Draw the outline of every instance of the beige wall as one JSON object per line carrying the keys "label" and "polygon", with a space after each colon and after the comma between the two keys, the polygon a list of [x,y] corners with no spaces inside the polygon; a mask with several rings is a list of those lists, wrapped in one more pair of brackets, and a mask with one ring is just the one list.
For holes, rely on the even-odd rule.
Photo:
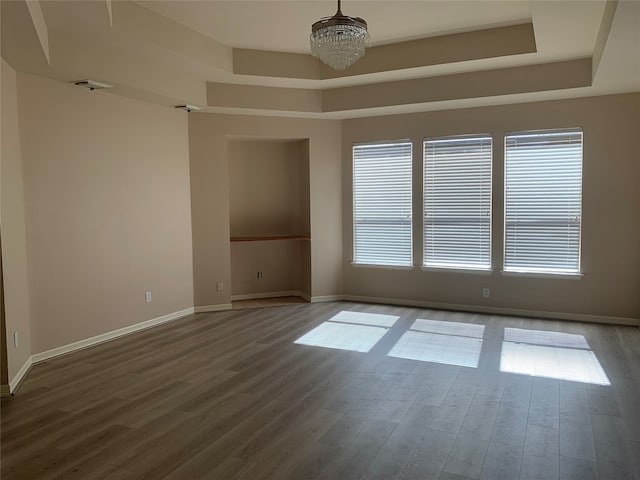
{"label": "beige wall", "polygon": [[8,359],[7,354],[6,330],[5,317],[4,294],[4,290],[2,268],[1,243],[0,246],[0,385],[5,386],[9,384],[8,373],[8,368],[7,363]]}
{"label": "beige wall", "polygon": [[[230,144],[239,138],[292,139],[308,153],[310,251],[299,244],[291,267],[280,271],[271,290],[288,290],[298,284],[313,296],[350,295],[459,305],[634,318],[640,318],[640,244],[640,190],[637,186],[640,170],[635,145],[640,129],[640,94],[635,94],[340,121],[185,113],[103,92],[91,92],[63,83],[16,72],[2,61],[1,219],[9,380],[14,377],[30,355],[193,306],[229,304],[232,282],[230,232]],[[414,141],[414,203],[421,206],[421,142],[424,136],[490,132],[494,137],[494,202],[492,259],[495,272],[490,275],[351,267],[351,145],[355,142],[408,138]],[[583,278],[579,280],[502,276],[503,135],[507,131],[578,126],[584,129]],[[414,256],[421,260],[420,221],[418,217],[414,234]],[[299,278],[299,263],[311,262],[311,278]],[[261,255],[271,259],[292,258],[282,243],[282,251]],[[491,287],[491,299],[482,299],[482,287]],[[19,348],[13,348],[13,331],[20,334]],[[153,302],[144,303],[144,291],[153,292]],[[219,280],[225,283],[224,292],[215,291]],[[248,293],[264,286],[247,285]]]}
{"label": "beige wall", "polygon": [[[18,83],[26,216],[32,324],[32,354],[188,308],[193,305],[187,113],[98,91],[92,92],[64,83],[19,73]],[[153,301],[145,304],[145,291],[152,291]],[[7,293],[7,305],[14,296]]]}
{"label": "beige wall", "polygon": [[[640,213],[640,164],[637,151],[637,141],[640,134],[640,94],[625,95],[469,109],[351,120],[343,121],[344,194],[343,223],[344,233],[344,290],[347,295],[368,296],[472,306],[486,306],[513,309],[634,318],[640,318]],[[414,145],[414,212],[420,212],[421,198],[421,147],[424,136],[491,133],[494,139],[492,263],[494,271],[491,275],[422,271],[419,267],[408,271],[357,267],[349,263],[352,256],[352,191],[351,146],[355,142],[411,138]],[[582,264],[584,275],[580,280],[505,276],[501,275],[503,240],[503,138],[506,131],[582,126],[584,132]],[[419,264],[421,257],[421,217],[414,220],[414,263]],[[482,298],[482,287],[491,288],[491,299]]]}
{"label": "beige wall", "polygon": [[[305,279],[311,277],[311,272],[308,251],[310,242],[298,240],[280,240],[276,241],[242,242],[235,242],[231,244],[231,295],[280,294],[287,292],[300,292],[309,296],[308,283]],[[258,279],[257,272],[262,272],[262,277]]]}
{"label": "beige wall", "polygon": [[[228,143],[229,166],[230,214],[230,233],[232,237],[241,236],[309,235],[309,146],[308,141],[230,139]],[[303,280],[311,277],[311,267],[308,254],[310,242],[302,240],[236,242],[231,244],[231,295],[278,294],[285,292],[301,292],[310,296],[309,282]],[[262,276],[258,277],[257,272],[261,272]]]}
{"label": "beige wall", "polygon": [[[18,89],[16,72],[2,59],[1,66],[1,162],[0,218],[2,241],[3,268],[4,278],[8,377],[10,382],[28,360],[31,353],[31,331],[30,322],[31,314],[29,292],[27,254],[25,236],[25,216],[23,182],[23,153],[21,149],[21,135],[25,133],[19,130],[17,93]],[[13,337],[15,331],[19,336],[19,346],[14,348]]]}
{"label": "beige wall", "polygon": [[[312,280],[311,289],[312,296],[319,296],[340,294],[342,289],[342,268],[341,125],[339,121],[223,115],[198,113],[189,116],[189,138],[190,142],[192,215],[193,225],[195,305],[203,307],[230,303],[231,288],[230,244],[229,155],[228,149],[229,139],[235,136],[270,139],[309,139],[310,215]],[[216,282],[224,282],[225,291],[216,292]]]}
{"label": "beige wall", "polygon": [[308,141],[239,141],[233,140],[228,143],[229,161],[230,215],[230,236],[307,235],[309,232],[309,186]]}

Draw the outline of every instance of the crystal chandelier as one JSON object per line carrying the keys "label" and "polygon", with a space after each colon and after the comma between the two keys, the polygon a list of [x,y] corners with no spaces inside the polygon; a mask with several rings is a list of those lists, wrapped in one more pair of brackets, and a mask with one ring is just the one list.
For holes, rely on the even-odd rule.
{"label": "crystal chandelier", "polygon": [[323,18],[313,24],[310,39],[312,55],[336,70],[344,70],[365,55],[365,49],[369,44],[369,36],[366,22],[363,18],[344,16],[341,11],[341,0],[338,0],[338,10],[334,16]]}

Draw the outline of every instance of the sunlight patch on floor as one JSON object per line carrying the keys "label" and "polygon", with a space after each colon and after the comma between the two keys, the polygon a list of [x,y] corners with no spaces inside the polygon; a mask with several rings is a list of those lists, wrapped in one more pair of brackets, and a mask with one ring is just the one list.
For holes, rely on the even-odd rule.
{"label": "sunlight patch on floor", "polygon": [[505,328],[505,334],[501,353],[500,370],[504,372],[601,385],[610,385],[610,382],[595,354],[590,347],[584,336],[557,332]]}
{"label": "sunlight patch on floor", "polygon": [[364,312],[350,311],[341,311],[328,321],[339,322],[384,327],[389,328],[393,326],[400,317],[394,315],[376,314]]}
{"label": "sunlight patch on floor", "polygon": [[482,346],[482,338],[484,334],[484,325],[421,319],[417,319],[406,333],[404,333],[388,354],[392,357],[468,367],[477,368]]}
{"label": "sunlight patch on floor", "polygon": [[589,345],[583,335],[549,331],[530,330],[515,328],[504,328],[504,340],[508,342],[525,343],[550,346],[590,349]]}
{"label": "sunlight patch on floor", "polygon": [[452,335],[479,338],[483,338],[485,325],[476,324],[431,320],[423,319],[417,319],[411,327],[410,330],[448,335]]}
{"label": "sunlight patch on floor", "polygon": [[365,353],[370,351],[395,323],[399,316],[350,311],[342,311],[296,340],[294,343],[298,344],[353,351]]}
{"label": "sunlight patch on floor", "polygon": [[409,331],[405,332],[387,355],[394,357],[429,362],[477,368],[483,340],[474,338]]}

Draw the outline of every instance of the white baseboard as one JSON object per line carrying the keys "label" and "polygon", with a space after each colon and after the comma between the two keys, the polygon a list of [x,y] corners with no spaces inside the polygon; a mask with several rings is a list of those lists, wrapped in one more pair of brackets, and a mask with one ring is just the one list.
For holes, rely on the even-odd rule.
{"label": "white baseboard", "polygon": [[[352,295],[337,295],[311,296],[299,291],[283,291],[252,294],[232,295],[232,301],[253,299],[272,298],[287,296],[298,296],[305,299],[311,303],[320,303],[342,301],[348,301],[368,303],[396,305],[445,310],[460,311],[528,317],[596,323],[606,324],[640,326],[640,319],[625,317],[607,316],[576,313],[555,312],[476,305],[456,304],[408,299]],[[223,304],[209,306],[195,307],[195,312],[211,312],[231,309],[231,304]]]}
{"label": "white baseboard", "polygon": [[294,296],[303,298],[309,302],[311,298],[310,295],[300,291],[275,291],[277,292],[272,292],[256,293],[248,294],[232,295],[231,298],[232,302],[235,301],[262,299],[270,298],[289,297]]}
{"label": "white baseboard", "polygon": [[408,306],[446,310],[473,312],[528,317],[586,322],[619,325],[640,326],[640,319],[625,317],[595,315],[575,313],[554,312],[520,309],[498,307],[490,306],[455,304],[391,298],[350,295],[342,295],[341,299],[347,301]]}
{"label": "white baseboard", "polygon": [[[406,299],[352,295],[332,295],[311,297],[301,292],[279,292],[288,294],[283,296],[299,296],[308,300],[312,303],[346,301],[407,306],[445,310],[461,311],[563,320],[599,323],[606,324],[640,326],[640,319],[625,317],[595,315],[575,313],[553,312],[486,306],[443,303]],[[30,356],[8,385],[0,385],[0,396],[6,396],[14,392],[34,364],[62,355],[112,340],[116,338],[178,319],[194,313],[211,312],[229,310],[233,307],[230,303],[214,305],[192,307],[158,317],[129,326],[39,353]],[[253,298],[272,298],[273,292],[267,295]]]}
{"label": "white baseboard", "polygon": [[297,297],[298,295],[301,299],[302,298],[308,302],[311,302],[312,300],[312,299],[311,295],[304,292],[299,291],[298,293],[297,291]]}
{"label": "white baseboard", "polygon": [[215,312],[218,311],[231,310],[233,305],[229,304],[218,304],[216,305],[212,305],[198,306],[194,307],[194,312],[197,313]]}
{"label": "white baseboard", "polygon": [[55,357],[102,343],[116,338],[142,330],[165,323],[175,320],[194,313],[194,308],[191,307],[186,309],[171,313],[145,321],[129,326],[115,330],[49,350],[32,355],[30,361],[34,364]]}
{"label": "white baseboard", "polygon": [[323,296],[315,296],[311,297],[311,303],[320,303],[331,302],[340,301],[344,300],[344,296],[342,295],[327,295]]}
{"label": "white baseboard", "polygon": [[0,397],[2,397],[2,398],[10,396],[11,390],[10,391],[10,386],[7,384],[4,384],[0,385]]}
{"label": "white baseboard", "polygon": [[9,394],[13,394],[31,368],[33,364],[33,356],[30,356],[13,378],[9,382],[8,389],[9,387]]}

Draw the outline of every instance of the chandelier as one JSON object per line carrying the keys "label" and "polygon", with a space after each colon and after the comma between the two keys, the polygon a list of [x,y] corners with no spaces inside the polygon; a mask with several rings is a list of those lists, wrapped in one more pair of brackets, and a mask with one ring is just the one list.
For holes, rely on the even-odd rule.
{"label": "chandelier", "polygon": [[344,70],[365,55],[365,49],[369,44],[369,36],[366,22],[363,18],[344,16],[341,11],[341,0],[338,0],[338,10],[334,16],[322,18],[313,24],[310,39],[312,55],[336,70]]}

